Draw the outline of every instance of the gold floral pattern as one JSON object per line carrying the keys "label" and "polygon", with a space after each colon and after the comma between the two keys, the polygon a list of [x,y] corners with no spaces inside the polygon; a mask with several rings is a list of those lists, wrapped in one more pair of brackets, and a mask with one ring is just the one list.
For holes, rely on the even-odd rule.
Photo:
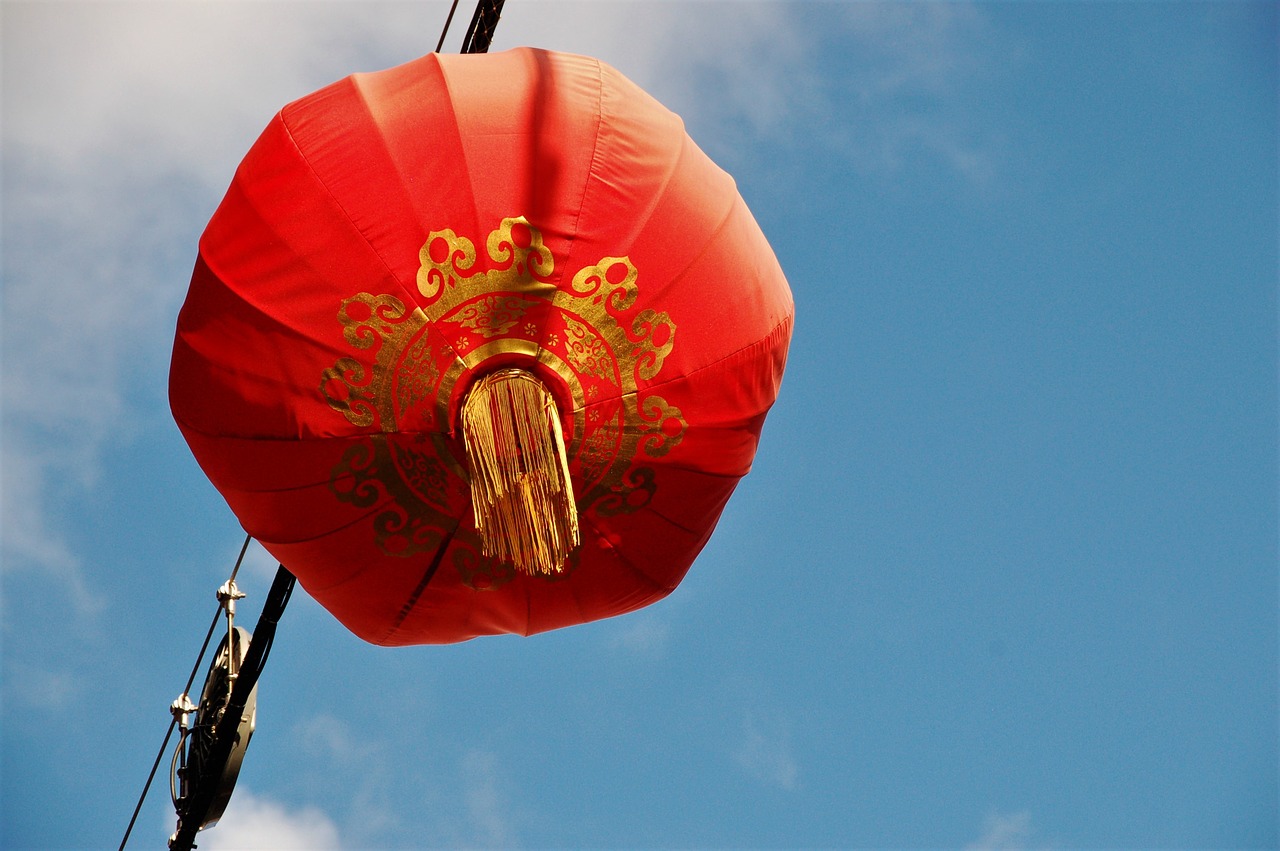
{"label": "gold floral pattern", "polygon": [[[489,338],[505,334],[522,318],[529,307],[534,306],[535,302],[515,296],[506,296],[492,295],[467,305],[459,311],[457,320],[458,324]],[[526,335],[530,326],[537,330],[530,322],[526,324]]]}
{"label": "gold floral pattern", "polygon": [[634,309],[642,285],[640,272],[627,257],[605,257],[552,284],[556,261],[538,229],[522,217],[504,218],[487,237],[483,261],[472,241],[448,228],[430,232],[419,253],[416,305],[410,306],[395,296],[360,293],[342,302],[337,314],[344,341],[355,351],[321,372],[320,390],[330,408],[368,435],[353,443],[331,474],[330,487],[338,498],[362,510],[381,506],[374,520],[375,537],[385,553],[400,555],[428,552],[448,542],[451,564],[463,582],[476,589],[495,588],[515,578],[514,568],[480,555],[480,542],[464,521],[468,509],[466,463],[454,434],[453,411],[471,379],[501,365],[522,364],[558,384],[566,417],[566,436],[579,513],[610,515],[635,511],[648,503],[656,489],[654,470],[637,464],[637,458],[660,458],[680,444],[687,426],[680,409],[641,386],[658,378],[676,343],[676,322],[665,312]]}
{"label": "gold floral pattern", "polygon": [[613,358],[603,342],[587,325],[566,317],[566,329],[567,333],[565,343],[566,357],[579,373],[600,378],[612,384],[616,384],[612,368]]}

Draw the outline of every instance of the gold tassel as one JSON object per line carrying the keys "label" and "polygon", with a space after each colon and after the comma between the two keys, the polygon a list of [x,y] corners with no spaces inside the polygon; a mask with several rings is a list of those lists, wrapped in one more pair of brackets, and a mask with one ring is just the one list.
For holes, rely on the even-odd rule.
{"label": "gold tassel", "polygon": [[549,390],[532,374],[522,369],[506,369],[485,376],[470,389],[461,413],[464,443],[471,467],[471,491],[477,529],[483,539],[483,554],[512,562],[525,573],[561,573],[565,559],[580,542],[577,513],[559,414]]}

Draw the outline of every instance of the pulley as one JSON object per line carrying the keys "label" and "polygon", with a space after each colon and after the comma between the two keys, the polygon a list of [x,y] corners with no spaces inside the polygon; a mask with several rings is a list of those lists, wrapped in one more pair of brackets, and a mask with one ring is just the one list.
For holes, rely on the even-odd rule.
{"label": "pulley", "polygon": [[187,813],[191,802],[209,791],[205,786],[212,785],[209,808],[198,819],[197,830],[215,825],[226,808],[237,780],[241,765],[256,723],[256,683],[249,694],[225,758],[219,759],[216,746],[220,723],[228,709],[233,688],[249,648],[251,636],[243,627],[233,627],[220,644],[211,663],[199,702],[195,707],[194,721],[188,726],[188,712],[180,720],[182,735],[174,754],[171,770],[171,795],[175,809],[180,816]]}

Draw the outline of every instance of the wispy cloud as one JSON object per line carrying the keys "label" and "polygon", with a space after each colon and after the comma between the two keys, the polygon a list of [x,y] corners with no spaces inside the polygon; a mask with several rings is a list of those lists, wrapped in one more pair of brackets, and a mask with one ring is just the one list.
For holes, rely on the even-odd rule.
{"label": "wispy cloud", "polygon": [[265,797],[259,797],[247,789],[238,787],[219,822],[199,834],[199,847],[208,851],[335,851],[342,848],[338,828],[330,817],[316,807],[293,809]]}
{"label": "wispy cloud", "polygon": [[[993,178],[999,145],[986,129],[967,120],[960,106],[992,64],[989,29],[979,7],[971,3],[720,3],[683,4],[681,15],[656,43],[657,61],[645,70],[670,106],[684,115],[696,132],[717,128],[723,137],[710,140],[714,148],[730,158],[783,145],[791,154],[773,165],[784,174],[798,152],[817,150],[843,160],[853,175],[889,179],[917,163],[936,162],[968,184],[985,184]],[[837,66],[830,63],[833,54],[843,58]],[[753,145],[741,146],[743,137],[753,140]]]}
{"label": "wispy cloud", "polygon": [[[498,752],[480,748],[463,750],[455,759],[438,763],[422,776],[422,812],[414,814],[428,832],[421,837],[424,847],[515,848],[521,844],[517,827],[524,804],[517,798]],[[352,729],[349,724],[327,713],[300,719],[292,733],[318,776],[347,778],[349,801],[331,812],[349,844],[377,846],[401,826],[402,819],[385,804],[395,796],[388,785],[404,783],[406,769],[384,740]],[[360,767],[356,774],[350,773],[353,766]]]}
{"label": "wispy cloud", "polygon": [[5,572],[34,567],[61,586],[79,614],[88,615],[101,611],[103,603],[91,590],[82,571],[80,559],[71,552],[62,539],[48,530],[43,509],[50,501],[45,470],[55,460],[40,457],[49,451],[40,445],[33,446],[29,436],[6,427],[0,464],[3,470],[3,522],[0,533],[3,537],[3,552],[0,556]]}
{"label": "wispy cloud", "polygon": [[668,643],[670,630],[667,623],[651,612],[636,613],[617,623],[609,643],[611,647],[649,658],[659,658],[665,653]]}
{"label": "wispy cloud", "polygon": [[746,714],[741,729],[742,737],[734,753],[735,761],[748,775],[760,783],[787,791],[793,791],[799,787],[799,767],[793,754],[789,730],[785,722],[779,719],[762,719],[753,714]]}
{"label": "wispy cloud", "polygon": [[62,4],[30,3],[5,9],[2,56],[6,77],[32,83],[4,88],[3,349],[0,407],[3,411],[3,569],[38,571],[63,587],[82,615],[94,610],[100,590],[93,588],[67,538],[65,498],[97,487],[104,456],[168,414],[161,402],[173,322],[191,266],[197,237],[242,154],[281,104],[348,72],[355,58],[341,48],[317,50],[337,33],[368,38],[369,20],[390,27],[377,42],[392,49],[409,28],[391,26],[406,7],[372,18],[345,4],[78,4],[73,14]]}
{"label": "wispy cloud", "polygon": [[[1033,832],[1030,813],[1025,810],[1020,812],[1005,814],[996,813],[989,815],[985,820],[983,833],[979,839],[964,847],[978,851],[1019,851],[1030,848]],[[1035,847],[1047,847],[1042,844]]]}
{"label": "wispy cloud", "polygon": [[56,711],[72,708],[80,697],[82,690],[76,677],[67,671],[57,671],[42,669],[26,663],[7,659],[4,665],[3,690],[3,703],[13,706]]}
{"label": "wispy cloud", "polygon": [[965,2],[840,4],[831,10],[835,28],[857,45],[850,55],[861,57],[835,73],[827,73],[823,85],[831,111],[825,121],[829,140],[844,151],[858,170],[892,175],[923,158],[934,159],[968,182],[981,184],[993,177],[996,142],[983,127],[973,125],[959,106],[971,96],[975,82],[987,73],[995,58],[990,53],[994,37],[979,6]]}
{"label": "wispy cloud", "polygon": [[[252,578],[256,584],[267,587],[274,578],[279,566],[278,560],[265,550],[260,543],[255,540],[250,542],[245,554],[240,575]],[[235,549],[238,555],[238,546],[243,544],[243,537]]]}
{"label": "wispy cloud", "polygon": [[499,755],[493,751],[475,748],[464,751],[456,765],[456,769],[434,774],[423,790],[423,823],[429,826],[429,833],[423,836],[423,844],[430,847],[481,848],[518,848],[521,844],[517,827],[524,804],[516,798]]}
{"label": "wispy cloud", "polygon": [[[156,365],[167,347],[159,332],[176,309],[180,287],[162,285],[163,268],[190,234],[172,224],[183,201],[160,175],[141,176],[122,166],[112,173],[86,168],[54,169],[30,150],[4,150],[5,167],[2,405],[3,409],[3,570],[39,570],[62,585],[81,615],[95,612],[102,589],[94,588],[81,569],[81,558],[64,541],[71,514],[67,507],[75,495],[98,486],[103,454],[132,440],[146,424],[146,416],[128,414],[139,397],[157,398],[159,391],[136,386],[141,375],[162,386],[164,372]],[[151,196],[151,206],[141,209],[133,200],[139,193]]]}
{"label": "wispy cloud", "polygon": [[462,765],[463,788],[470,827],[473,832],[474,844],[481,847],[510,848],[519,846],[514,831],[508,820],[510,811],[496,755],[486,751],[471,751],[465,755]]}
{"label": "wispy cloud", "polygon": [[[386,805],[390,799],[389,786],[393,772],[393,762],[384,743],[355,732],[344,722],[328,714],[319,714],[302,719],[294,728],[294,736],[300,741],[303,751],[313,757],[322,777],[348,777],[350,800],[337,815],[346,827],[346,834],[351,841],[370,842],[399,823],[398,815]],[[359,766],[358,774],[350,774],[351,766]]]}
{"label": "wispy cloud", "polygon": [[293,731],[301,741],[304,748],[314,756],[319,756],[336,765],[358,763],[366,764],[377,755],[377,748],[368,742],[357,739],[346,723],[328,714],[319,714],[300,720]]}

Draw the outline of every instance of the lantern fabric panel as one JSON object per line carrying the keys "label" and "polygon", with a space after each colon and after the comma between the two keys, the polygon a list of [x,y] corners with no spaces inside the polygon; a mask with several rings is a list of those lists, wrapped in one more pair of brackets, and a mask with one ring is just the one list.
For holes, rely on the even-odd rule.
{"label": "lantern fabric panel", "polygon": [[[732,180],[689,139],[680,120],[616,71],[590,58],[521,49],[482,56],[427,56],[391,70],[347,78],[284,107],[248,153],[204,235],[175,341],[170,392],[174,415],[203,469],[248,531],[296,575],[304,588],[358,636],[380,644],[442,643],[503,632],[529,634],[631,611],[671,593],[703,548],[739,478],[750,469],[765,415],[778,394],[794,309],[784,276]],[[556,576],[531,576],[482,553],[468,490],[468,461],[457,428],[457,410],[475,379],[511,365],[534,374],[554,397],[565,439],[583,539]]]}

